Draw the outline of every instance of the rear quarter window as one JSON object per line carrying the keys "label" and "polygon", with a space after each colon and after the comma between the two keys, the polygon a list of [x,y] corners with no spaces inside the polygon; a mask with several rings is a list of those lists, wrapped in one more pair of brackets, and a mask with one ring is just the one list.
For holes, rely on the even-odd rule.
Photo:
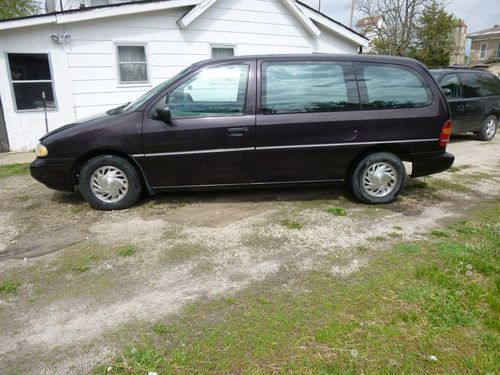
{"label": "rear quarter window", "polygon": [[432,93],[428,85],[420,74],[413,69],[404,66],[393,64],[371,63],[356,63],[356,71],[360,92],[361,103],[363,109],[388,109],[411,108],[423,107],[432,104],[433,100]]}

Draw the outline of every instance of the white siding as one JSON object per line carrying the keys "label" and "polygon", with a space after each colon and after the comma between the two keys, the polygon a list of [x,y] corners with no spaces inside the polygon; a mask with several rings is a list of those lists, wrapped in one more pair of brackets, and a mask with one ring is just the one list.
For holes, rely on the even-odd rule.
{"label": "white siding", "polygon": [[[169,78],[183,68],[197,61],[211,57],[211,45],[229,44],[235,46],[236,55],[257,54],[330,52],[343,53],[357,53],[357,45],[323,28],[319,38],[312,37],[287,10],[279,0],[219,0],[186,28],[181,30],[176,22],[190,8],[183,8],[59,25],[32,27],[0,33],[0,51],[7,52],[50,52],[58,109],[49,113],[49,126],[54,128],[83,117],[103,111],[135,99],[154,86]],[[14,112],[13,103],[4,53],[0,57],[0,97],[2,98],[11,148],[15,150],[34,147],[38,138],[44,134],[43,112]],[[115,50],[115,43],[146,43],[150,83],[146,84],[119,84]],[[73,39],[67,44],[55,44],[50,39],[50,33],[69,33]]]}

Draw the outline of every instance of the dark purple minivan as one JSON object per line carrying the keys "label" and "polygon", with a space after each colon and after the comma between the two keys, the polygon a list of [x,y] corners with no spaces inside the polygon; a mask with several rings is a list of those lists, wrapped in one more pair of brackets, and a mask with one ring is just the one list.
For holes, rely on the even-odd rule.
{"label": "dark purple minivan", "polygon": [[359,55],[275,55],[271,56],[247,56],[198,62],[135,101],[94,118],[62,127],[44,136],[37,147],[37,159],[31,164],[31,175],[52,189],[73,191],[76,187],[93,208],[107,210],[123,209],[132,206],[145,188],[150,194],[175,190],[294,185],[348,181],[357,198],[366,203],[387,203],[393,201],[405,184],[406,172],[403,161],[412,162],[412,178],[444,171],[452,165],[455,157],[445,152],[451,131],[449,107],[443,94],[426,68],[414,60],[390,57]]}

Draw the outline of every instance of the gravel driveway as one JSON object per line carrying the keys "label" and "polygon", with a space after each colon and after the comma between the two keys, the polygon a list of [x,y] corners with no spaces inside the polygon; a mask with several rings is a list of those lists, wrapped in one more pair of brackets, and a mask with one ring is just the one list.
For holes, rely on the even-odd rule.
{"label": "gravel driveway", "polygon": [[[396,203],[382,206],[368,206],[356,203],[343,186],[292,189],[164,194],[153,198],[144,198],[138,206],[122,212],[95,212],[76,194],[51,191],[24,174],[0,179],[0,280],[13,280],[20,285],[15,293],[0,293],[0,373],[18,372],[47,373],[79,373],[90,370],[96,362],[115,353],[114,344],[106,337],[133,323],[149,321],[180,312],[187,303],[233,292],[260,282],[272,283],[275,276],[287,273],[293,283],[293,273],[314,270],[330,272],[343,276],[370,265],[370,252],[395,240],[413,240],[456,219],[483,201],[498,199],[500,180],[500,141],[485,143],[463,135],[454,139],[448,150],[457,157],[454,170],[433,177],[413,180]],[[324,257],[338,259],[335,267],[325,270]],[[331,208],[344,208],[348,215],[338,217]]]}

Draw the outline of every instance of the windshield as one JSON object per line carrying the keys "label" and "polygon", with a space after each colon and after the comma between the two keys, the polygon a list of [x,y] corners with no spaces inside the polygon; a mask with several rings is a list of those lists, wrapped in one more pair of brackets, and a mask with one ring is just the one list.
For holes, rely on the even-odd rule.
{"label": "windshield", "polygon": [[123,109],[124,112],[130,111],[131,112],[135,111],[140,108],[143,104],[167,88],[170,84],[178,79],[182,76],[189,71],[195,67],[192,65],[178,73],[168,80],[162,83],[146,93],[142,96],[134,101],[126,105]]}

